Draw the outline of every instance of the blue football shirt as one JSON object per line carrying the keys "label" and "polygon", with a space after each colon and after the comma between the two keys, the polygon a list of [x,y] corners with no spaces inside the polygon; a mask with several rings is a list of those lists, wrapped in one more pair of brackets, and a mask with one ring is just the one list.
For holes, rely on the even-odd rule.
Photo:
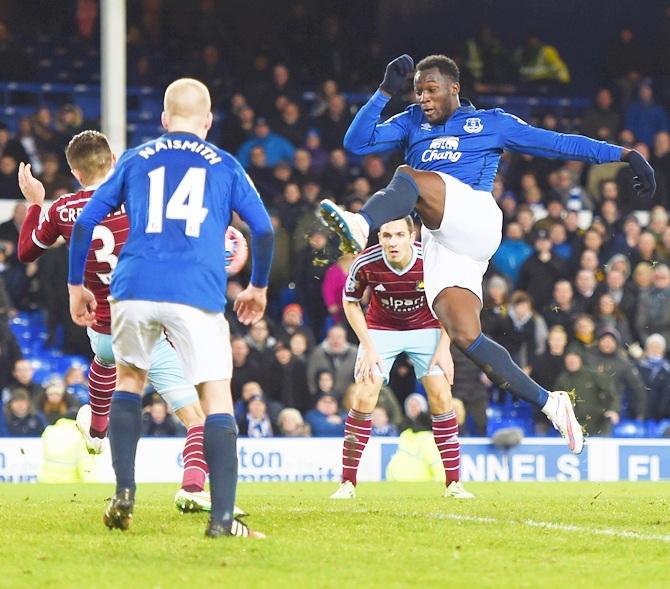
{"label": "blue football shirt", "polygon": [[129,238],[119,257],[110,288],[112,297],[117,300],[145,300],[180,303],[212,311],[221,311],[225,308],[226,272],[224,236],[234,210],[249,225],[252,236],[252,284],[262,287],[267,285],[272,254],[272,225],[258,193],[242,166],[228,153],[190,133],[169,133],[124,153],[111,175],[96,191],[76,222],[71,241],[69,283],[80,284],[92,230],[107,214],[125,203],[130,225]]}

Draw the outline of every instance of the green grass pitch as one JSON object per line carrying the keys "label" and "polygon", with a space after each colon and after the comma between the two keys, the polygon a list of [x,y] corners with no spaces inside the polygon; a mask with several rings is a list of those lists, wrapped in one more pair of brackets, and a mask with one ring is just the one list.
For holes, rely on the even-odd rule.
{"label": "green grass pitch", "polygon": [[239,588],[439,588],[670,588],[670,483],[486,483],[466,485],[478,496],[474,501],[442,499],[440,484],[361,483],[356,501],[329,501],[328,496],[337,486],[318,483],[241,483],[237,503],[251,513],[247,523],[268,534],[268,540],[207,539],[203,536],[206,514],[180,515],[173,506],[174,485],[140,485],[132,530],[126,533],[106,530],[100,520],[111,485],[6,485],[0,486],[0,588],[30,588],[142,589],[206,587]]}

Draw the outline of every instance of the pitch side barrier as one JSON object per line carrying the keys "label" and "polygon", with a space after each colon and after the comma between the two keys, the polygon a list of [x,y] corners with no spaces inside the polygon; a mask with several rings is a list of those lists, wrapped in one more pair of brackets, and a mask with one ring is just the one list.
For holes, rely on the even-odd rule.
{"label": "pitch side barrier", "polygon": [[[562,440],[554,438],[533,438],[509,451],[497,450],[484,438],[470,438],[462,440],[462,480],[467,481],[647,481],[670,480],[670,440],[652,439],[628,440],[624,439],[590,438],[581,456],[569,454]],[[340,473],[341,440],[333,438],[288,438],[256,439],[240,438],[238,442],[239,480],[246,482],[303,482],[307,481],[338,482]],[[179,482],[182,475],[183,438],[154,438],[140,440],[136,469],[138,482]],[[45,454],[40,438],[0,438],[0,482],[38,482]],[[381,481],[387,479],[387,468],[398,448],[398,438],[373,438],[368,445],[359,469],[359,481]],[[113,474],[109,453],[77,465],[81,455],[75,450],[70,460],[64,460],[62,453],[57,457],[63,468],[72,467],[72,481],[113,482]]]}

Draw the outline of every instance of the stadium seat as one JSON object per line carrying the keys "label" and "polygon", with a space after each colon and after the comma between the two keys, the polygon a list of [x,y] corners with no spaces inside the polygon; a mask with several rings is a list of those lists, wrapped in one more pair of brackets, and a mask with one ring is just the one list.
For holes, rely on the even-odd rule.
{"label": "stadium seat", "polygon": [[617,425],[613,426],[612,435],[619,438],[642,438],[646,437],[646,429],[644,421],[632,420],[621,420]]}
{"label": "stadium seat", "polygon": [[647,437],[653,438],[657,438],[670,437],[669,435],[664,436],[666,431],[670,432],[670,419],[663,419],[658,421],[650,420],[646,421],[647,429]]}

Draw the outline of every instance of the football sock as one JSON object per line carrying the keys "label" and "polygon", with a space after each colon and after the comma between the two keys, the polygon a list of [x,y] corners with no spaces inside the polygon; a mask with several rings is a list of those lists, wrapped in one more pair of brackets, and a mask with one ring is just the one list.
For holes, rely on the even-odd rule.
{"label": "football sock", "polygon": [[204,455],[209,468],[211,500],[212,504],[212,521],[228,525],[232,523],[235,500],[238,464],[236,443],[237,439],[237,427],[233,416],[229,414],[219,413],[207,416],[204,428]]}
{"label": "football sock", "polygon": [[204,490],[205,480],[207,472],[207,464],[205,460],[203,447],[204,441],[204,425],[193,426],[188,429],[183,454],[184,469],[181,487],[188,492],[198,492]]}
{"label": "football sock", "polygon": [[410,175],[402,171],[397,170],[388,186],[372,195],[359,212],[368,223],[371,230],[377,229],[384,223],[405,217],[414,210],[419,196],[419,191],[415,181]]}
{"label": "football sock", "polygon": [[113,396],[111,406],[111,412],[109,420],[109,435],[113,466],[116,476],[116,490],[118,494],[125,487],[129,489],[134,497],[136,487],[134,474],[136,450],[141,433],[141,395],[124,391],[116,391]]}
{"label": "football sock", "polygon": [[542,409],[545,405],[549,396],[548,392],[527,375],[512,359],[508,351],[482,333],[468,348],[463,350],[464,354],[469,358],[496,384],[503,389],[508,389],[515,395]]}
{"label": "football sock", "polygon": [[116,385],[116,366],[102,363],[96,355],[91,364],[89,376],[89,401],[92,415],[91,419],[90,434],[93,437],[104,438],[108,428],[112,398]]}
{"label": "football sock", "polygon": [[357,471],[362,454],[369,439],[371,434],[371,413],[364,413],[351,409],[345,421],[342,463],[342,482],[349,481],[355,486],[357,483]]}
{"label": "football sock", "polygon": [[460,443],[458,437],[458,425],[455,410],[450,411],[445,413],[432,415],[432,428],[435,442],[440,453],[446,477],[446,486],[459,479],[460,469]]}

